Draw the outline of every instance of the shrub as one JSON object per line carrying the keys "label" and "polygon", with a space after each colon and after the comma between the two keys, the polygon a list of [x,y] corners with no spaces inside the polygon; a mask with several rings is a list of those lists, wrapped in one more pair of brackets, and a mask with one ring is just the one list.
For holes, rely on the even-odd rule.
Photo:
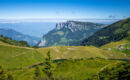
{"label": "shrub", "polygon": [[122,62],[117,64],[116,64],[112,66],[109,66],[100,71],[98,75],[99,75],[99,80],[129,80],[130,78],[130,62]]}
{"label": "shrub", "polygon": [[41,71],[38,65],[35,67],[35,75],[34,80],[43,80],[42,77]]}
{"label": "shrub", "polygon": [[8,75],[6,73],[3,69],[1,65],[0,67],[0,80],[7,80],[8,79]]}

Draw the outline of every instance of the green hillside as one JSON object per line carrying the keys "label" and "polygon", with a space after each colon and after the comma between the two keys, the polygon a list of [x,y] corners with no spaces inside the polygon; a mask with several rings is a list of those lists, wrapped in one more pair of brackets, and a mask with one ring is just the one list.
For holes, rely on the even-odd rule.
{"label": "green hillside", "polygon": [[40,52],[42,54],[44,55],[42,56],[46,56],[46,54],[48,51],[49,49],[51,52],[51,56],[52,54],[53,59],[67,59],[71,58],[75,59],[80,58],[93,58],[98,57],[107,59],[112,58],[120,59],[127,58],[125,59],[129,58],[122,52],[118,53],[114,51],[103,50],[96,47],[90,46],[84,46],[86,47],[82,46],[66,46],[58,47],[54,46],[54,47],[43,48],[39,48],[37,49],[39,53]]}
{"label": "green hillside", "polygon": [[36,48],[21,47],[10,45],[6,43],[0,42],[0,64],[1,64],[6,68],[8,69],[19,68],[17,69],[21,68],[25,68],[31,65],[39,63],[43,61],[44,59],[45,56],[46,58],[46,54],[50,49],[51,53],[51,54],[53,58],[54,59],[69,59],[73,58],[71,59],[87,58],[96,58],[96,57],[108,59],[110,58],[123,59],[128,59],[128,56],[125,55],[125,53],[121,52],[118,53],[114,51],[110,51],[104,50],[91,46],[85,46],[87,47],[81,46],[75,46],[67,47],[69,46],[55,47],[56,46],[52,47],[44,48],[40,48],[34,49]]}
{"label": "green hillside", "polygon": [[[55,73],[54,75],[57,80],[89,80],[87,79],[94,80],[98,80],[98,78],[97,73],[103,68],[101,67],[105,67],[107,65],[119,62],[121,61],[113,60],[108,60],[100,59],[96,58],[98,59],[78,59],[80,60],[76,59],[72,60],[73,59],[65,60],[61,60],[60,62],[60,60],[55,63],[56,64],[56,68]],[[31,79],[29,80],[34,80],[35,73],[35,69],[33,66],[33,68],[21,70],[17,70],[13,72],[9,72],[13,75],[16,80],[26,80]],[[41,71],[44,67],[44,65],[41,65],[39,66],[40,68]],[[42,77],[44,78],[45,76],[45,74],[41,72]]]}
{"label": "green hillside", "polygon": [[100,47],[101,49],[106,50],[110,52],[112,51],[115,52],[119,53],[123,53],[130,58],[130,41],[125,39],[126,40],[123,40],[115,42],[111,42],[107,44]]}
{"label": "green hillside", "polygon": [[130,62],[129,61],[127,62],[122,62],[114,64],[112,64],[108,65],[103,68],[98,72],[99,78],[101,80],[112,80],[110,79],[117,80],[129,80],[130,76],[129,72],[130,74]]}
{"label": "green hillside", "polygon": [[87,39],[83,41],[82,45],[88,45],[101,46],[105,44],[109,43],[113,41],[116,42],[114,41],[119,41],[123,39],[125,39],[130,40],[130,18],[129,18],[122,20],[115,23],[104,28],[97,32],[93,35],[91,36]]}
{"label": "green hillside", "polygon": [[[69,47],[67,46],[57,47],[39,48],[17,47],[19,46],[11,45],[6,43],[0,42],[0,66],[1,64],[6,71],[7,69],[7,73],[11,74],[15,80],[26,80],[31,79],[29,80],[34,80],[35,72],[35,67],[34,69],[33,65],[38,64],[44,61],[45,56],[46,58],[46,53],[47,53],[49,49],[51,52],[51,56],[52,56],[54,60],[59,60],[54,63],[57,65],[55,73],[55,78],[57,78],[60,80],[64,79],[71,80],[76,80],[83,79],[81,80],[92,79],[92,78],[96,79],[98,78],[97,74],[102,68],[103,67],[109,64],[115,63],[121,61],[113,60],[106,60],[108,58],[123,59],[128,59],[128,57],[123,54],[125,53],[119,52],[119,53],[112,51],[110,52],[106,50],[102,50],[102,49],[91,46],[85,46],[87,47],[81,46],[73,46]],[[40,67],[41,71],[44,67],[44,65],[41,65]],[[45,75],[46,74],[42,73],[42,76],[45,77]],[[66,60],[61,60],[61,61],[58,59],[68,59]],[[106,58],[106,59],[98,59],[100,58]],[[90,58],[91,59],[86,59],[86,58]],[[32,66],[32,68],[29,67]],[[83,59],[78,59],[81,58]],[[99,58],[96,58],[97,57]]]}
{"label": "green hillside", "polygon": [[25,41],[16,41],[9,38],[5,37],[1,35],[0,36],[0,41],[6,43],[13,45],[21,46],[28,47],[29,47],[28,43]]}
{"label": "green hillside", "polygon": [[0,64],[3,65],[4,68],[11,69],[15,69],[26,68],[26,67],[35,63],[37,63],[43,60],[44,59],[43,56],[34,49],[26,47],[20,47],[14,46],[0,42]]}

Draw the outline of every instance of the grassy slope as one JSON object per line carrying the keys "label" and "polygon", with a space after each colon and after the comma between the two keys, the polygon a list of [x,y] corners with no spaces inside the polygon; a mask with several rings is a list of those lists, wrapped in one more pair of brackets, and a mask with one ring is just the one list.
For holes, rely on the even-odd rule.
{"label": "grassy slope", "polygon": [[94,57],[109,58],[126,58],[128,57],[123,54],[125,53],[119,53],[112,51],[114,52],[112,52],[105,50],[100,49],[92,46],[88,46],[84,47],[85,46],[71,46],[67,47],[69,46],[55,47],[56,46],[47,48],[42,48],[36,49],[45,56],[46,56],[47,51],[50,50],[51,50],[51,55],[52,55],[54,59],[59,59],[63,58],[61,59],[76,58],[89,58]]}
{"label": "grassy slope", "polygon": [[38,62],[43,60],[43,56],[34,49],[30,48],[22,47],[13,46],[0,42],[0,64],[2,64],[5,68],[9,69],[24,68],[30,65]]}
{"label": "grassy slope", "polygon": [[[130,48],[130,41],[126,39],[123,39],[123,40],[115,42],[112,42],[105,45],[99,48],[106,50],[108,50],[109,47],[110,49],[112,50],[108,52],[115,52],[119,54],[120,53],[124,53],[124,55],[128,56],[130,59],[130,50],[127,50],[127,48]],[[121,50],[118,49],[120,45],[123,45],[123,49]]]}
{"label": "grassy slope", "polygon": [[81,46],[75,46],[67,47],[69,46],[56,47],[40,48],[37,49],[25,47],[20,47],[11,45],[1,42],[0,43],[0,64],[2,64],[5,68],[9,69],[18,68],[24,68],[30,65],[38,63],[43,61],[45,56],[46,56],[46,54],[48,50],[51,50],[51,54],[54,60],[55,59],[64,59],[75,58],[73,59],[82,58],[100,57],[103,58],[127,58],[125,54],[124,56],[124,53],[120,52],[118,53],[114,51],[110,51],[104,50],[91,46],[85,46],[87,47]]}
{"label": "grassy slope", "polygon": [[[44,60],[43,56],[44,57],[46,56],[46,52],[49,50],[51,50],[51,54],[53,57],[53,59],[60,59],[77,58],[85,58],[83,57],[89,58],[93,57],[110,58],[126,58],[128,57],[124,56],[124,53],[118,53],[113,51],[111,52],[104,50],[91,46],[85,46],[87,47],[81,46],[73,46],[69,47],[67,46],[57,47],[39,48],[37,49],[25,47],[20,47],[11,45],[1,42],[0,43],[0,64],[1,64],[7,69],[9,69],[9,73],[13,74],[14,78],[17,80],[26,80],[30,79],[33,80],[34,74],[34,68],[29,69],[25,69],[26,67],[31,65],[34,64],[38,63]],[[67,78],[75,80],[77,79],[78,80],[82,77],[82,80],[85,79],[93,77],[101,68],[108,64],[110,64],[116,62],[115,60],[86,60],[84,61],[78,62],[74,62],[74,63],[70,61],[70,63],[66,62],[59,64],[57,62],[57,68],[55,76],[59,78],[61,75],[63,78]],[[74,75],[71,75],[72,74]]]}

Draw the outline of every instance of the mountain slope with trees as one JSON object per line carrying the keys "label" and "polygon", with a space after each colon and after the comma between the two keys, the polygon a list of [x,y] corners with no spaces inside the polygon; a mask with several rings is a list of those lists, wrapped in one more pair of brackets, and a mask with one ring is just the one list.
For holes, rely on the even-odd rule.
{"label": "mountain slope with trees", "polygon": [[102,29],[98,31],[93,35],[88,38],[82,42],[82,45],[88,45],[101,46],[111,42],[119,41],[123,39],[125,39],[130,40],[130,18],[128,18],[117,22]]}
{"label": "mountain slope with trees", "polygon": [[25,41],[16,41],[9,38],[8,37],[0,36],[0,41],[8,44],[13,45],[25,47],[29,47],[28,43]]}
{"label": "mountain slope with trees", "polygon": [[35,46],[40,40],[40,38],[35,37],[27,35],[25,35],[12,29],[6,29],[8,28],[4,29],[6,28],[0,28],[0,35],[10,38],[13,40],[20,41],[25,41],[31,46]]}

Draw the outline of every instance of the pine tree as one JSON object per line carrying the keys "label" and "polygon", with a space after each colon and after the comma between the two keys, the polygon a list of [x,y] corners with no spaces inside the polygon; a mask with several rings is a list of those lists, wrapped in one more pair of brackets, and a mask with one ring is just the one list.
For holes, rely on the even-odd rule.
{"label": "pine tree", "polygon": [[45,59],[43,72],[46,74],[47,78],[47,80],[54,80],[54,79],[53,75],[55,70],[55,66],[53,62],[52,58],[50,54],[50,51],[48,51],[47,56],[47,58]]}

